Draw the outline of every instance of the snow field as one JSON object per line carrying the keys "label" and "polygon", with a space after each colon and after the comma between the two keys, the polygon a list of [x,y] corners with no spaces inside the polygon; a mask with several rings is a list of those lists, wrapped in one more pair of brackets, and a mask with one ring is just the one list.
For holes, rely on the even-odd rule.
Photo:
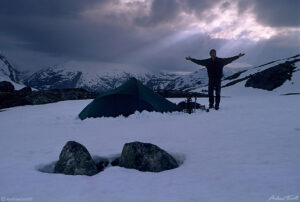
{"label": "snow field", "polygon": [[[31,197],[33,201],[176,201],[180,202],[191,201],[239,201],[267,201],[273,195],[285,196],[290,195],[299,195],[300,179],[300,109],[299,96],[256,95],[258,96],[237,96],[221,99],[221,110],[207,113],[202,111],[189,115],[182,113],[168,113],[164,114],[144,112],[135,114],[128,117],[87,119],[83,121],[76,118],[79,113],[91,100],[67,101],[44,105],[17,107],[4,110],[0,113],[0,152],[1,156],[0,173],[0,197]],[[58,159],[61,149],[68,140],[74,140],[84,145],[92,155],[107,157],[115,156],[120,154],[125,143],[133,141],[139,141],[153,143],[170,153],[183,163],[179,168],[158,173],[142,172],[136,170],[117,167],[109,167],[95,176],[71,176],[60,174],[41,173],[37,169]],[[207,98],[196,100],[207,105]],[[179,99],[171,99],[178,103]]]}

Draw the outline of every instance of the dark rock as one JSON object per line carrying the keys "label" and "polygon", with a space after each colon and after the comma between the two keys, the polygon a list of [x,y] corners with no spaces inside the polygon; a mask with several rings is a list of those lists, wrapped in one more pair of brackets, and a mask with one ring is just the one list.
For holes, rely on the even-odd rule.
{"label": "dark rock", "polygon": [[106,168],[108,166],[109,162],[107,161],[101,161],[97,163],[96,164],[98,171],[99,172],[103,171],[105,167]]}
{"label": "dark rock", "polygon": [[109,160],[108,159],[96,156],[94,156],[93,159],[97,167],[98,171],[99,172],[103,171],[108,165],[109,164]]}
{"label": "dark rock", "polygon": [[87,99],[91,99],[95,98],[98,94],[97,93],[89,92],[83,89],[77,88],[79,89],[73,88],[75,89],[57,89],[42,91],[33,91],[30,95],[26,96],[27,100],[34,105],[39,104],[53,103],[55,102],[67,100],[74,100]]}
{"label": "dark rock", "polygon": [[14,90],[14,86],[11,82],[5,81],[1,81],[0,84],[0,92],[13,92]]}
{"label": "dark rock", "polygon": [[113,160],[112,159],[111,166],[119,166],[120,157],[117,158]]}
{"label": "dark rock", "polygon": [[160,172],[166,170],[173,169],[178,167],[178,164],[174,158],[165,151],[160,148],[157,146],[149,143],[133,142],[131,143],[127,143],[124,145],[120,159],[119,166],[127,168],[132,168],[141,171]]}
{"label": "dark rock", "polygon": [[23,97],[19,95],[15,92],[10,92],[12,93],[6,92],[0,92],[0,109],[12,107],[16,106],[20,106],[32,104],[30,102]]}
{"label": "dark rock", "polygon": [[98,94],[99,93],[89,92],[83,89],[77,88],[79,89],[58,89],[43,91],[32,91],[30,87],[26,87],[20,90],[8,93],[6,92],[0,92],[0,109],[5,108],[13,107],[15,106],[32,105],[52,103],[60,101],[69,100],[92,99],[97,98]]}
{"label": "dark rock", "polygon": [[231,86],[236,84],[237,83],[238,83],[245,80],[249,79],[251,75],[249,76],[247,76],[240,79],[237,79],[228,83],[227,84],[222,86],[222,88]]}
{"label": "dark rock", "polygon": [[59,161],[56,164],[54,170],[55,173],[61,173],[69,175],[86,175],[90,176],[94,175],[99,172],[98,171],[97,167],[94,161],[86,148],[82,145],[74,141],[70,141],[66,143],[61,152],[59,157]]}
{"label": "dark rock", "polygon": [[29,95],[32,91],[31,87],[25,87],[16,92],[19,96],[24,96]]}
{"label": "dark rock", "polygon": [[248,70],[243,70],[241,71],[240,71],[232,75],[225,78],[223,79],[226,80],[232,80],[237,78],[243,73],[247,71]]}
{"label": "dark rock", "polygon": [[300,93],[288,93],[284,94],[280,94],[283,96],[294,95],[300,95]]}
{"label": "dark rock", "polygon": [[245,87],[251,87],[266,90],[271,91],[281,86],[285,81],[290,80],[291,80],[292,74],[296,67],[291,64],[293,63],[289,62],[285,62],[285,63],[277,65],[273,67],[257,73],[253,75],[249,78],[245,84]]}

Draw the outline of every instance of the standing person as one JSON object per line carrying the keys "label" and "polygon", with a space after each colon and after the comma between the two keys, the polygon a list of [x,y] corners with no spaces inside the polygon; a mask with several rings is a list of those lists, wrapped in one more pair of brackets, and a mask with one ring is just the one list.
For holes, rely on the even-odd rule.
{"label": "standing person", "polygon": [[[216,57],[216,51],[215,49],[211,49],[209,55],[210,53],[211,58],[202,60],[199,60],[191,58],[190,56],[186,57],[186,60],[189,60],[199,65],[205,66],[207,69],[209,80],[208,88],[209,100],[209,108],[213,108],[213,106],[217,111],[219,108],[220,101],[221,83],[221,79],[223,75],[223,67],[228,64],[241,57],[245,55],[244,53],[240,53],[239,55],[228,58],[220,58]],[[216,96],[214,101],[214,90],[216,91]],[[215,102],[215,106],[214,107],[214,102]]]}

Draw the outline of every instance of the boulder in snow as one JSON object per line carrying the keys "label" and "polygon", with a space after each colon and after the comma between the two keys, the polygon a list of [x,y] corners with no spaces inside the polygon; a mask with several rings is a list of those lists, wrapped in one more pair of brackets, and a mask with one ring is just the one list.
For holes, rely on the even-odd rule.
{"label": "boulder in snow", "polygon": [[119,166],[127,168],[132,168],[141,171],[160,172],[166,170],[173,169],[178,167],[178,164],[174,158],[169,154],[168,153],[157,146],[149,143],[135,142],[131,142],[133,143],[127,143],[124,145],[120,159]]}
{"label": "boulder in snow", "polygon": [[120,157],[118,157],[114,159],[111,161],[111,166],[119,166]]}
{"label": "boulder in snow", "polygon": [[99,172],[103,171],[108,165],[109,164],[109,160],[105,158],[97,156],[94,156],[93,159],[97,167],[98,171]]}
{"label": "boulder in snow", "polygon": [[59,157],[59,161],[56,163],[54,171],[56,173],[61,173],[69,175],[86,175],[90,176],[94,175],[98,173],[98,170],[96,165],[90,154],[86,148],[82,145],[74,141],[68,141],[62,150]]}

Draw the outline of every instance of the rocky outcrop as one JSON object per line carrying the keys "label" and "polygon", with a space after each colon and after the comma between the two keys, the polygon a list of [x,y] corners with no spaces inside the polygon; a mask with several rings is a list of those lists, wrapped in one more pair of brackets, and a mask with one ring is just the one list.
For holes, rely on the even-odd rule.
{"label": "rocky outcrop", "polygon": [[31,87],[25,87],[16,92],[19,96],[25,96],[32,92],[32,91]]}
{"label": "rocky outcrop", "polygon": [[262,89],[266,90],[271,91],[276,88],[277,88],[282,85],[285,81],[290,80],[293,72],[296,67],[291,64],[290,62],[285,62],[287,63],[280,64],[273,67],[257,73],[253,75],[252,74],[245,84],[245,87],[250,87]]}
{"label": "rocky outcrop", "polygon": [[83,89],[78,88],[74,88],[72,89],[57,89],[42,91],[34,91],[28,95],[26,97],[27,100],[34,105],[39,104],[43,104],[50,103],[67,100],[74,100],[87,99],[91,99],[95,98],[98,94],[97,93],[89,92]]}
{"label": "rocky outcrop", "polygon": [[232,80],[237,78],[243,73],[247,71],[248,70],[242,70],[244,71],[240,71],[236,73],[234,73],[234,74],[229,76],[223,79],[226,80]]}
{"label": "rocky outcrop", "polygon": [[169,154],[168,153],[157,146],[149,143],[135,142],[131,142],[133,143],[127,143],[124,145],[120,159],[119,166],[127,168],[132,168],[141,171],[159,172],[176,168],[178,167],[178,164],[174,158]]}
{"label": "rocky outcrop", "polygon": [[120,157],[116,158],[111,161],[111,166],[119,166]]}
{"label": "rocky outcrop", "polygon": [[0,109],[18,106],[29,105],[34,105],[52,103],[60,101],[69,100],[92,99],[96,98],[98,94],[98,93],[89,92],[83,89],[56,89],[44,91],[32,91],[30,87],[26,87],[18,91],[2,92],[0,92]]}
{"label": "rocky outcrop", "polygon": [[21,96],[17,93],[15,92],[0,92],[0,109],[12,107],[17,106],[30,105],[31,103],[27,100],[26,100],[25,96]]}
{"label": "rocky outcrop", "polygon": [[109,160],[105,158],[97,156],[94,156],[93,159],[95,163],[98,170],[98,172],[100,172],[104,170],[109,164]]}
{"label": "rocky outcrop", "polygon": [[0,84],[0,92],[13,92],[14,91],[14,87],[13,84],[9,83],[11,82],[5,81],[1,81]]}
{"label": "rocky outcrop", "polygon": [[98,172],[97,166],[87,149],[82,145],[74,141],[70,141],[66,143],[61,152],[59,157],[59,161],[56,164],[54,170],[55,173],[61,173],[69,175],[86,175],[91,176],[97,174]]}

